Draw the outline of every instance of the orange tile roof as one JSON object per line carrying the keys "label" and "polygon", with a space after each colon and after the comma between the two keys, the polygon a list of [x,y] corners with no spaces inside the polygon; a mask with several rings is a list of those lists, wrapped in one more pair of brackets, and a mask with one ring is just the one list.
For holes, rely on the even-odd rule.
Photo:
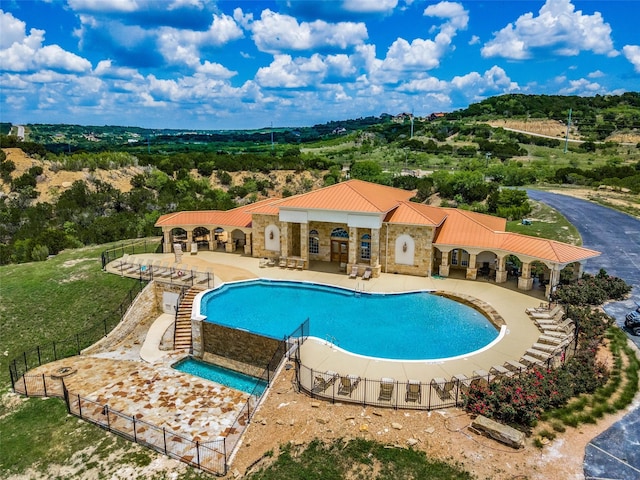
{"label": "orange tile roof", "polygon": [[384,221],[389,223],[398,224],[437,226],[441,224],[447,217],[447,213],[445,209],[440,208],[408,201],[400,202],[399,207],[389,212]]}
{"label": "orange tile roof", "polygon": [[447,209],[449,213],[442,227],[438,232],[434,241],[434,245],[448,245],[473,248],[483,248],[506,251],[518,255],[518,254],[562,264],[589,259],[601,254],[597,251],[552,240],[523,235],[504,231],[506,220],[500,218],[457,209]]}
{"label": "orange tile roof", "polygon": [[313,191],[288,198],[279,203],[279,207],[290,208],[360,212],[371,213],[387,213],[402,201],[408,200],[413,197],[416,193],[399,189],[353,179]]}

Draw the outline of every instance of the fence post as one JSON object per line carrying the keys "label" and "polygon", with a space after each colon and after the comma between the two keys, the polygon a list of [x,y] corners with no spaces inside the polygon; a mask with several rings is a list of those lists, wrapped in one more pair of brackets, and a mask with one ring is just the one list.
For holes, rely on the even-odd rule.
{"label": "fence post", "polygon": [[135,416],[132,416],[133,426],[134,442],[137,443],[137,439],[136,424],[136,420]]}
{"label": "fence post", "polygon": [[103,412],[106,416],[107,421],[107,425],[108,431],[111,431],[110,426],[110,422],[109,409],[108,405],[105,405],[103,411]]}
{"label": "fence post", "polygon": [[40,350],[40,346],[37,346],[38,362],[39,367],[41,364],[42,366],[41,357]]}
{"label": "fence post", "polygon": [[25,372],[28,371],[28,365],[26,351],[23,352],[23,353],[25,368]]}
{"label": "fence post", "polygon": [[69,393],[64,382],[64,378],[60,381],[62,382],[63,396],[67,409],[68,414],[71,414],[71,411],[69,397]]}
{"label": "fence post", "polygon": [[57,360],[56,344],[54,340],[53,345],[54,361]]}
{"label": "fence post", "polygon": [[79,356],[81,352],[80,345],[79,334],[76,334],[76,341],[78,354]]}
{"label": "fence post", "polygon": [[166,431],[165,427],[162,428],[163,436],[164,454],[167,455],[167,451],[166,436]]}
{"label": "fence post", "polygon": [[78,406],[78,410],[79,416],[82,420],[82,409],[80,396],[81,395],[77,394]]}
{"label": "fence post", "polygon": [[23,374],[22,376],[24,387],[25,392],[25,396],[30,396],[28,395],[26,379],[26,374]]}
{"label": "fence post", "polygon": [[201,468],[200,461],[200,460],[199,441],[196,441],[196,447],[197,461],[197,465],[199,469]]}
{"label": "fence post", "polygon": [[228,437],[223,437],[223,452],[224,460],[223,471],[223,475],[226,475],[228,471],[227,453],[226,450],[226,438]]}
{"label": "fence post", "polygon": [[46,397],[48,396],[47,393],[46,383],[45,374],[42,374],[43,388],[44,392],[44,396]]}

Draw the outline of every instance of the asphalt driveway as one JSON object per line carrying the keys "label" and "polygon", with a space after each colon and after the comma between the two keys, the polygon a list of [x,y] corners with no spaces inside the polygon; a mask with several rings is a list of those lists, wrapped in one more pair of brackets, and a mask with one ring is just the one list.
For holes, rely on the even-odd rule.
{"label": "asphalt driveway", "polygon": [[[572,223],[576,226],[583,239],[583,246],[601,251],[603,255],[586,263],[584,271],[596,274],[600,268],[604,268],[610,275],[618,276],[633,286],[631,298],[622,302],[613,302],[605,307],[606,312],[615,318],[618,325],[622,327],[625,314],[640,304],[640,221],[630,216],[596,204],[566,196],[535,190],[527,190],[529,197],[547,204],[561,212]],[[586,479],[600,479],[604,478],[614,480],[640,479],[640,408],[636,405],[636,409],[590,442],[585,449],[584,472]],[[640,338],[627,334],[640,348]]]}

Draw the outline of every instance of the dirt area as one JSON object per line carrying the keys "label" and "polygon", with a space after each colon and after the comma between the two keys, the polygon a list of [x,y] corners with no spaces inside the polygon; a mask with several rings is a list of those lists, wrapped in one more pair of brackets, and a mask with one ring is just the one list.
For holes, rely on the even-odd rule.
{"label": "dirt area", "polygon": [[277,455],[277,445],[291,442],[301,448],[316,437],[330,442],[336,439],[349,439],[358,437],[375,440],[395,448],[413,448],[425,451],[429,457],[451,462],[457,462],[480,479],[549,479],[553,478],[578,479],[583,478],[583,461],[586,444],[623,416],[625,411],[607,417],[596,425],[584,425],[577,428],[570,428],[541,449],[535,448],[529,438],[525,449],[515,450],[469,430],[471,418],[460,409],[449,409],[427,412],[365,407],[357,405],[331,403],[312,399],[305,394],[297,393],[294,386],[293,370],[288,370],[278,377],[268,397],[256,414],[233,461],[229,478],[241,476],[273,461],[265,452],[272,451]]}
{"label": "dirt area", "polygon": [[[75,172],[62,170],[54,171],[51,162],[32,158],[28,156],[20,148],[4,148],[7,159],[14,162],[16,168],[11,175],[13,179],[20,176],[33,166],[41,166],[44,171],[37,181],[36,189],[39,194],[36,202],[51,202],[61,193],[71,187],[72,183],[78,180],[86,181],[92,178],[102,181],[111,185],[122,192],[129,192],[132,188],[130,181],[134,176],[143,172],[141,168],[133,166],[115,170],[104,170],[98,169],[94,171],[84,170]],[[0,191],[6,194],[10,192],[9,185],[0,180]]]}
{"label": "dirt area", "polygon": [[[62,192],[71,187],[72,183],[78,180],[87,181],[95,179],[105,182],[124,193],[128,192],[132,189],[131,180],[134,176],[143,173],[142,168],[132,166],[119,169],[90,171],[86,169],[76,172],[52,169],[52,162],[31,158],[18,148],[5,148],[4,151],[8,160],[14,161],[16,168],[10,177],[15,178],[20,176],[33,166],[41,166],[45,172],[37,179],[36,189],[39,194],[35,202],[53,202]],[[285,188],[293,194],[303,193],[323,186],[323,176],[325,172],[296,172],[292,170],[272,171],[267,174],[259,172],[228,172],[232,179],[231,186],[242,186],[247,178],[259,181],[269,180],[274,187],[267,190],[267,196],[256,191],[256,199],[280,196]],[[227,191],[229,187],[222,184],[215,173],[209,179],[211,187]],[[0,192],[6,194],[10,193],[10,186],[0,180]],[[193,169],[192,174],[195,178],[201,178],[197,171]]]}

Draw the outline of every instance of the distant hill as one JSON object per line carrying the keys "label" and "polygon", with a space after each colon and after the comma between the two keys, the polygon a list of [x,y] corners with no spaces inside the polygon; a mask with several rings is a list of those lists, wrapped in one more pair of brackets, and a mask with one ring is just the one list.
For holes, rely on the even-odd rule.
{"label": "distant hill", "polygon": [[602,141],[617,132],[640,132],[640,92],[628,92],[617,96],[605,96],[597,95],[593,97],[513,94],[492,97],[463,109],[450,113],[445,117],[450,121],[466,119],[484,120],[517,118],[522,119],[544,119],[557,121],[566,126],[571,111],[571,125],[576,128],[582,140]]}

